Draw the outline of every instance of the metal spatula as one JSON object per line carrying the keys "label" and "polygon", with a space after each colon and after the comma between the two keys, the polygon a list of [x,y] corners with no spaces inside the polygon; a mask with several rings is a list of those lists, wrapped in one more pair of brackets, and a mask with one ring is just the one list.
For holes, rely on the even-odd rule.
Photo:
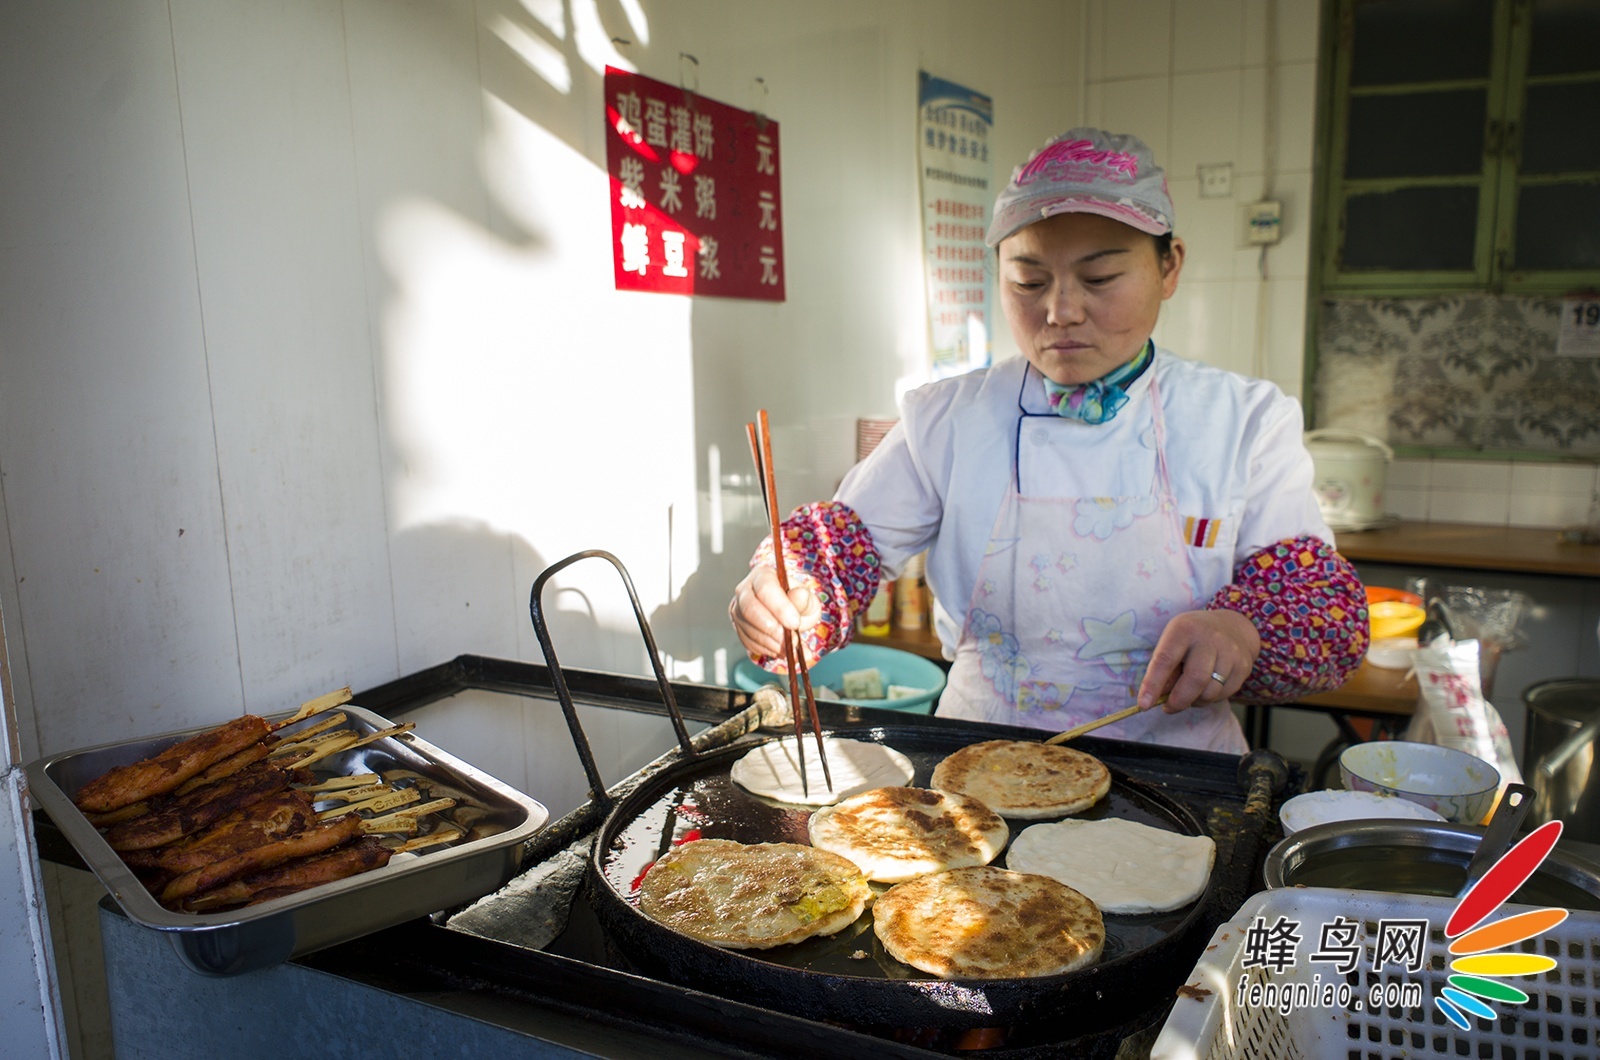
{"label": "metal spatula", "polygon": [[1467,868],[1467,879],[1455,895],[1458,899],[1466,895],[1517,840],[1521,825],[1533,807],[1535,792],[1530,786],[1515,783],[1508,786],[1496,807],[1481,841]]}

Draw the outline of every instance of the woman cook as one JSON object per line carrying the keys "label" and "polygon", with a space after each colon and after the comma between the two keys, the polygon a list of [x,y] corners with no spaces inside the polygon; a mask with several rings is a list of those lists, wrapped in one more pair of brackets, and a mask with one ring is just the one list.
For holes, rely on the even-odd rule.
{"label": "woman cook", "polygon": [[1141,140],[1078,128],[1051,141],[1015,174],[997,200],[986,242],[996,249],[1004,315],[1023,358],[923,387],[906,396],[901,422],[843,481],[834,500],[802,506],[783,525],[783,551],[793,579],[789,597],[778,587],[770,539],[763,544],[729,606],[735,630],[757,663],[781,669],[781,628],[799,629],[810,659],[848,643],[853,618],[908,559],[927,549],[927,578],[938,602],[934,623],[952,665],[938,714],[1061,731],[1125,707],[1163,705],[1102,729],[1099,735],[1239,753],[1247,746],[1228,701],[1280,702],[1339,685],[1361,660],[1368,636],[1363,588],[1318,512],[1299,405],[1272,384],[1179,358],[1150,340],[1162,302],[1175,291],[1184,258],[1163,173]]}

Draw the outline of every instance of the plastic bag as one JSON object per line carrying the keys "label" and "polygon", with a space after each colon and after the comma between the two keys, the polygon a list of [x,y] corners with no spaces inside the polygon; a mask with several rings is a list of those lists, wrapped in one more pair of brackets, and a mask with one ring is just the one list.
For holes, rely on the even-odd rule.
{"label": "plastic bag", "polygon": [[1500,791],[1510,784],[1523,782],[1507,729],[1497,709],[1483,695],[1480,673],[1480,643],[1475,640],[1455,640],[1441,634],[1415,652],[1415,669],[1421,700],[1406,733],[1406,739],[1450,747],[1469,753],[1493,766],[1500,774]]}

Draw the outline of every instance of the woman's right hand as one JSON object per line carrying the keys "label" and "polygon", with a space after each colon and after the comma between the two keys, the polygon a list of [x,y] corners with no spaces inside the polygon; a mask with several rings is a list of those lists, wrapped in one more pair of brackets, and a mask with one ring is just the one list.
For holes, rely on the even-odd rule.
{"label": "woman's right hand", "polygon": [[753,656],[770,659],[783,657],[783,632],[784,628],[803,631],[817,624],[821,617],[820,602],[816,594],[807,587],[795,585],[786,596],[779,583],[776,569],[770,566],[756,566],[738,585],[729,606],[729,615],[734,629],[744,647]]}

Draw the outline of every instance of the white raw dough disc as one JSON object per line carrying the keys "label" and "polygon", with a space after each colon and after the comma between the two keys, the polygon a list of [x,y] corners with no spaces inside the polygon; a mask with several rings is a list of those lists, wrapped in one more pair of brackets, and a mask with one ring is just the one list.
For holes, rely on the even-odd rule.
{"label": "white raw dough disc", "polygon": [[824,738],[833,790],[828,789],[813,737],[807,736],[805,746],[805,765],[809,794],[803,789],[793,736],[760,745],[735,762],[731,769],[731,780],[754,794],[797,805],[824,806],[875,788],[908,785],[914,774],[914,766],[905,755],[882,744],[844,739]]}
{"label": "white raw dough disc", "polygon": [[1108,818],[1095,821],[1068,820],[1031,825],[1015,837],[1006,855],[1006,866],[1014,871],[1047,875],[1086,895],[1105,913],[1138,914],[1177,909],[1196,899],[1205,889],[1215,856],[1215,843],[1209,837],[1189,836],[1119,818]]}

